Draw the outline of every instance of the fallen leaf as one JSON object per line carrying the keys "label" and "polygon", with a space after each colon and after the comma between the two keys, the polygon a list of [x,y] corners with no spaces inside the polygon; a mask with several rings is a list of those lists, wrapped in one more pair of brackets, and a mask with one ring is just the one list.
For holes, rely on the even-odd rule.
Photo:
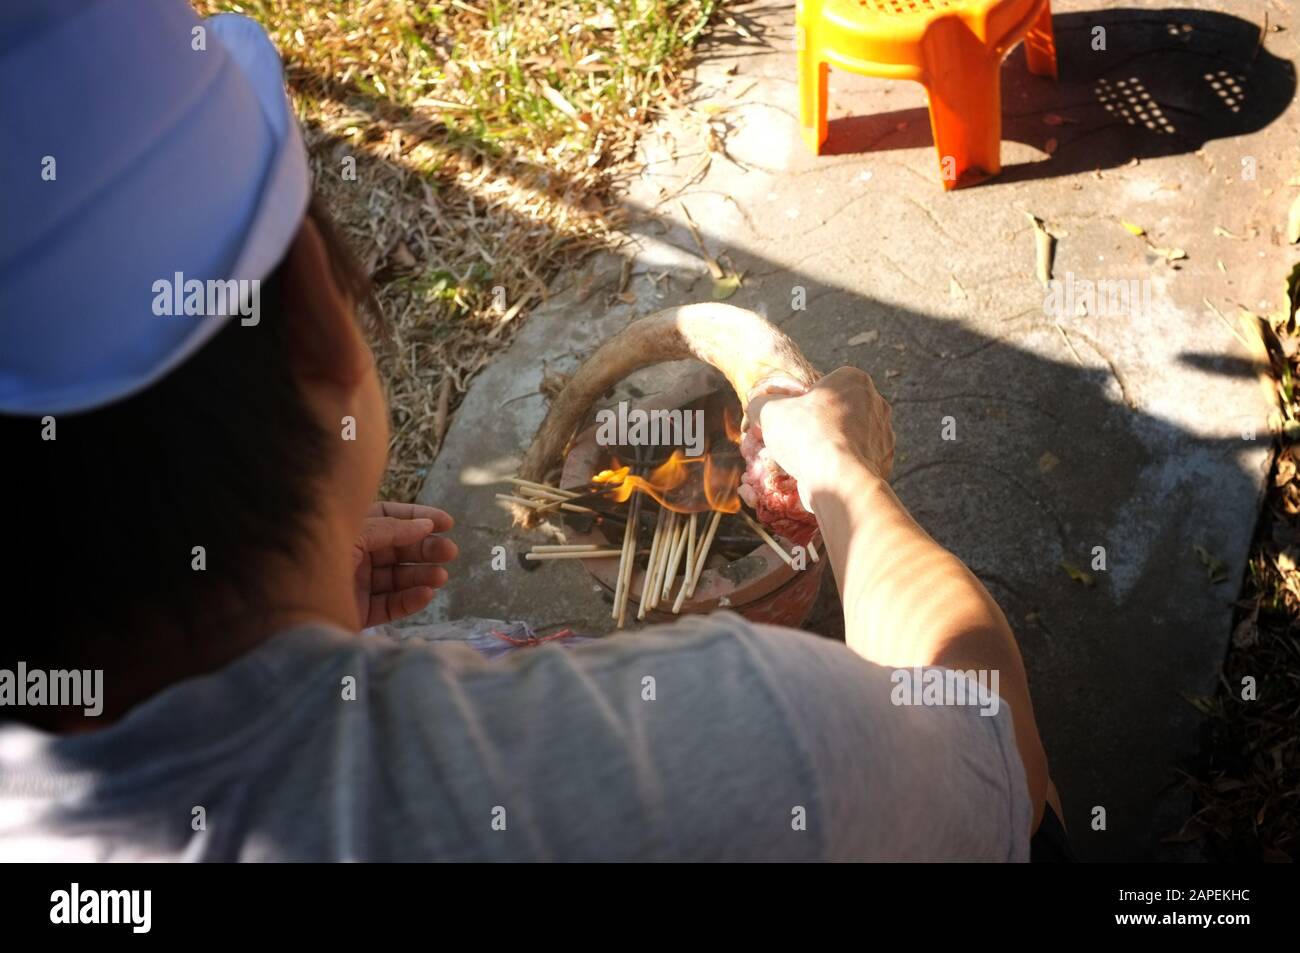
{"label": "fallen leaf", "polygon": [[1283,457],[1278,460],[1277,471],[1274,478],[1274,485],[1278,487],[1284,486],[1290,482],[1295,478],[1297,469],[1294,461],[1289,457]]}
{"label": "fallen leaf", "polygon": [[1056,239],[1045,227],[1041,219],[1029,212],[1025,212],[1033,227],[1035,235],[1036,267],[1036,275],[1042,286],[1047,287],[1051,281]]}
{"label": "fallen leaf", "polygon": [[873,343],[879,338],[879,329],[873,329],[854,336],[846,342],[848,346],[856,346]]}
{"label": "fallen leaf", "polygon": [[416,259],[406,243],[402,240],[394,249],[392,255],[394,263],[400,267],[405,268],[413,268],[417,263]]}
{"label": "fallen leaf", "polygon": [[1185,701],[1198,711],[1207,716],[1212,716],[1215,712],[1215,703],[1212,697],[1201,695],[1196,695],[1185,692],[1180,692]]}
{"label": "fallen leaf", "polygon": [[1203,547],[1196,544],[1193,548],[1201,563],[1206,568],[1208,580],[1211,584],[1217,584],[1227,581],[1226,564]]}
{"label": "fallen leaf", "polygon": [[1095,579],[1092,574],[1064,560],[1060,562],[1060,566],[1071,579],[1082,584],[1087,588],[1092,588],[1095,584]]}
{"label": "fallen leaf", "polygon": [[1131,234],[1138,237],[1144,236],[1146,232],[1145,228],[1139,225],[1126,221],[1121,221],[1121,226]]}
{"label": "fallen leaf", "polygon": [[541,83],[541,90],[542,94],[552,106],[571,119],[577,120],[579,117],[576,109],[560,92],[547,83]]}
{"label": "fallen leaf", "polygon": [[714,300],[725,300],[731,297],[741,287],[741,276],[728,273],[714,280],[712,288],[712,295]]}
{"label": "fallen leaf", "polygon": [[449,405],[452,387],[452,380],[449,375],[443,377],[436,406],[433,425],[434,444],[440,447],[446,432],[449,412]]}

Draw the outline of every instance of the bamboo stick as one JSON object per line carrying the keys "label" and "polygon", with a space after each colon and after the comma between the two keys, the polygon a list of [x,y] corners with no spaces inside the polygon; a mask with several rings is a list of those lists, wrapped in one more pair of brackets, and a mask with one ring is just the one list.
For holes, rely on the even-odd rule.
{"label": "bamboo stick", "polygon": [[692,513],[689,525],[689,536],[686,557],[686,565],[683,569],[684,577],[689,577],[691,570],[694,564],[695,553],[698,543],[697,529],[698,523],[698,513]]}
{"label": "bamboo stick", "polygon": [[652,589],[652,595],[651,608],[657,608],[664,596],[662,591],[667,574],[676,536],[683,518],[677,513],[670,510],[665,529],[663,550],[660,555],[660,561]]}
{"label": "bamboo stick", "polygon": [[667,509],[661,506],[658,513],[645,575],[642,586],[640,602],[637,613],[637,619],[644,619],[650,607],[651,595],[653,588],[653,581],[656,575],[657,559],[663,545],[663,531],[666,520]]}
{"label": "bamboo stick", "polygon": [[793,567],[793,558],[761,525],[741,509],[740,514],[746,522],[760,537],[764,542],[776,552],[787,565]]}
{"label": "bamboo stick", "polygon": [[636,552],[636,540],[638,532],[643,495],[639,492],[635,492],[630,502],[630,509],[625,537],[625,553],[620,563],[622,585],[621,590],[621,599],[616,600],[616,626],[621,629],[625,625],[627,604],[630,592],[630,583],[634,568]]}
{"label": "bamboo stick", "polygon": [[577,492],[564,489],[515,477],[509,477],[506,481],[518,487],[562,497],[566,499],[570,499],[579,495]]}
{"label": "bamboo stick", "polygon": [[[499,493],[495,495],[496,499],[526,506],[538,512],[542,511],[543,503],[539,500]],[[595,510],[585,507],[557,501],[560,508],[566,511],[597,515],[604,515]]]}
{"label": "bamboo stick", "polygon": [[624,551],[620,549],[607,549],[572,552],[530,552],[525,555],[525,559],[533,561],[547,560],[577,559],[622,557]]}
{"label": "bamboo stick", "polygon": [[669,562],[662,581],[662,586],[656,604],[662,599],[667,599],[671,596],[672,585],[677,573],[686,544],[686,531],[688,520],[678,514],[674,526],[674,533],[670,549]]}
{"label": "bamboo stick", "polygon": [[592,551],[602,548],[596,544],[535,544],[532,548],[531,552],[569,552]]}
{"label": "bamboo stick", "polygon": [[624,536],[618,568],[611,617],[618,621],[620,608],[623,599],[625,568],[628,558],[628,550],[630,545],[630,539],[635,535],[635,522],[629,518],[625,525]]}
{"label": "bamboo stick", "polygon": [[688,590],[693,569],[696,546],[698,514],[692,512],[688,527],[688,539],[682,581],[676,598],[672,607],[672,613],[679,614],[683,604]]}
{"label": "bamboo stick", "polygon": [[708,557],[710,548],[717,531],[722,515],[722,511],[714,511],[708,530],[705,535],[702,542],[697,548],[696,560],[687,597],[693,596]]}

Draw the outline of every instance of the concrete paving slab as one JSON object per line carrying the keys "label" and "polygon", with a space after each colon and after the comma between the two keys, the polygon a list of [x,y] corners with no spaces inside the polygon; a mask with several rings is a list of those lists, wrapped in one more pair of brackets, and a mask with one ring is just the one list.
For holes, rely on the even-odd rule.
{"label": "concrete paving slab", "polygon": [[[552,564],[528,572],[513,556],[529,547],[493,505],[494,481],[511,473],[545,413],[542,378],[564,372],[629,321],[665,306],[708,298],[713,285],[684,220],[684,209],[699,226],[707,250],[744,276],[733,301],[777,320],[822,370],[849,363],[870,371],[894,405],[899,451],[893,485],[924,526],[972,567],[1007,611],[1025,652],[1043,735],[1078,848],[1091,859],[1172,856],[1158,839],[1181,823],[1184,800],[1168,791],[1177,762],[1195,748],[1197,716],[1182,696],[1213,691],[1268,463],[1267,403],[1230,325],[1240,304],[1263,312],[1279,303],[1281,277],[1298,255],[1282,238],[1300,140],[1295,95],[1296,22],[1287,5],[1234,0],[1220,3],[1054,4],[1061,82],[1029,76],[1019,50],[1003,65],[1004,173],[977,187],[944,193],[920,87],[833,72],[828,154],[809,156],[799,139],[792,4],[744,4],[731,10],[744,35],[721,25],[700,52],[696,113],[666,120],[642,141],[645,170],[626,195],[633,224],[621,252],[596,255],[582,272],[563,276],[549,302],[535,311],[506,354],[480,375],[466,396],[420,497],[458,515],[462,564],[425,620],[475,615],[608,632],[608,610],[579,566]],[[1057,236],[1054,298],[1036,279],[1033,215]],[[843,629],[830,592],[809,627],[833,636]],[[672,373],[659,371],[629,383],[633,394],[671,385]],[[512,550],[504,572],[491,568],[494,545]],[[1264,7],[1283,30],[1258,39]],[[707,151],[708,124],[726,145],[726,154]],[[1089,302],[1086,283],[1117,282]],[[626,259],[632,262],[627,301],[619,299]],[[1106,830],[1092,829],[1097,807],[1105,810]]]}

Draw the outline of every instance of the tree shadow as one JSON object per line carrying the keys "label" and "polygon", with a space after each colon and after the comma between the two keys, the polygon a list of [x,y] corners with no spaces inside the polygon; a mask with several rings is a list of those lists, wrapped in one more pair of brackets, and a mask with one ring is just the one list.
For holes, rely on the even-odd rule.
{"label": "tree shadow", "polygon": [[[1067,176],[1096,169],[1113,168],[1137,160],[1195,152],[1209,141],[1246,134],[1264,128],[1280,115],[1296,94],[1295,66],[1260,45],[1260,25],[1220,12],[1190,9],[1144,10],[1126,8],[1057,14],[1054,18],[1060,80],[1056,82],[1028,73],[1022,44],[1012,51],[1002,66],[1003,139],[1024,143],[1051,154],[1044,159],[1006,164],[994,183]],[[847,155],[933,145],[927,110],[913,108],[830,120],[823,155]],[[1105,50],[1093,48],[1104,40]]]}
{"label": "tree shadow", "polygon": [[[749,276],[732,302],[765,313],[784,328],[820,368],[851,364],[871,371],[892,403],[900,451],[892,484],[921,524],[972,568],[1006,611],[1024,650],[1040,724],[1076,841],[1084,857],[1132,860],[1171,855],[1157,840],[1185,820],[1185,800],[1162,796],[1194,739],[1199,716],[1182,698],[1211,690],[1221,660],[1238,580],[1210,585],[1198,548],[1232,567],[1244,565],[1259,479],[1238,462],[1244,446],[1236,421],[1211,438],[1134,409],[1117,380],[1118,368],[1093,358],[1083,367],[1065,351],[1054,361],[1015,341],[1053,324],[1045,314],[995,316],[983,329],[828,283],[779,261],[737,249],[734,240],[700,223],[706,245],[725,248],[735,270]],[[1111,149],[1049,173],[1195,149],[1206,137],[1262,127],[1295,88],[1292,79],[1267,96],[1250,95],[1231,127],[1217,113],[1193,136],[1155,131],[1107,111],[1093,96],[1094,83],[1078,80],[1074,102],[1097,122],[1045,127],[1040,116],[1049,110],[1071,119],[1069,99],[1012,61],[1035,100],[1008,119],[1008,126],[1086,137]],[[581,570],[554,566],[502,586],[447,593],[456,613],[545,622],[571,617],[556,577]],[[712,290],[699,273],[663,265],[614,269],[589,288],[552,289],[568,323],[595,324],[638,273],[666,277],[672,292],[638,311],[708,298]],[[510,521],[493,507],[494,486],[426,487],[425,498],[453,500],[477,526],[458,535],[463,563],[489,563],[491,547],[511,537]],[[691,236],[656,209],[629,204],[630,218],[681,250],[695,247]],[[826,636],[843,638],[842,612],[829,574],[808,627]],[[1159,15],[1114,11],[1097,15],[1128,48],[1137,43],[1126,27],[1160,31],[1167,25]],[[1203,351],[1182,356],[1187,365],[1226,378],[1255,372],[1246,358]],[[353,88],[335,92],[386,121],[411,124],[428,119]],[[537,359],[563,374],[585,355],[549,341]],[[1079,68],[1067,39],[1094,21],[1058,24],[1065,73]],[[1108,808],[1108,834],[1089,838],[1095,804]],[[1117,88],[1129,67],[1116,63],[1097,75]],[[950,443],[939,439],[942,418],[957,420],[960,438]],[[791,286],[806,288],[807,311],[789,308]],[[1272,76],[1291,77],[1290,66],[1260,54]],[[1241,45],[1240,19],[1206,14],[1209,23],[1229,24]],[[1184,39],[1169,37],[1170,54],[1190,62]],[[845,343],[873,330],[879,343],[865,348]],[[1106,548],[1107,569],[1092,570],[1095,546]],[[894,130],[896,118],[867,117]],[[1007,102],[1015,102],[1019,87],[1009,82]]]}
{"label": "tree shadow", "polygon": [[[966,563],[992,592],[1016,631],[1028,666],[1039,722],[1079,851],[1092,859],[1188,859],[1187,847],[1161,846],[1158,837],[1177,829],[1187,817],[1185,794],[1171,789],[1176,765],[1193,753],[1200,716],[1183,698],[1212,692],[1226,646],[1239,577],[1220,578],[1206,565],[1209,559],[1237,569],[1244,564],[1256,513],[1261,476],[1247,459],[1270,442],[1262,400],[1253,422],[1259,436],[1244,440],[1239,419],[1207,420],[1203,431],[1193,431],[1133,406],[1115,377],[1121,370],[1092,354],[1084,367],[1062,346],[1057,360],[1026,343],[1056,336],[1055,319],[1043,313],[980,316],[978,326],[882,300],[743,249],[703,227],[708,247],[725,247],[736,271],[752,276],[729,302],[761,312],[782,327],[821,370],[847,364],[870,371],[893,406],[899,451],[891,484],[922,526]],[[1180,357],[1187,366],[1226,379],[1254,376],[1257,369],[1224,331],[1224,355],[1205,350]],[[806,628],[842,640],[842,610],[829,573]],[[711,281],[695,272],[679,272],[669,298],[639,311],[708,298]],[[663,224],[656,238],[689,247],[690,238],[678,226]],[[1107,833],[1091,828],[1097,804],[1108,810]],[[807,310],[791,309],[791,288],[805,289]],[[956,421],[957,440],[942,439],[943,421]],[[656,218],[652,209],[637,209],[647,222]],[[1140,328],[1135,316],[1113,318]],[[1097,568],[1098,546],[1104,549],[1104,568]]]}
{"label": "tree shadow", "polygon": [[[871,372],[893,404],[899,451],[893,485],[923,527],[964,560],[992,591],[1016,630],[1029,671],[1040,726],[1077,846],[1085,857],[1128,860],[1164,856],[1156,838],[1183,822],[1183,800],[1164,798],[1176,762],[1194,742],[1198,715],[1181,697],[1210,690],[1221,660],[1238,579],[1212,585],[1196,547],[1232,566],[1243,566],[1260,478],[1239,461],[1244,444],[1235,425],[1212,437],[1176,426],[1125,401],[1113,367],[1045,357],[1018,340],[1051,324],[1046,315],[1000,316],[981,328],[862,293],[733,246],[728,255],[737,271],[750,275],[731,302],[763,312],[785,329],[818,367],[854,364]],[[998,182],[1062,175],[1140,158],[1191,152],[1210,139],[1259,129],[1276,117],[1295,91],[1294,70],[1264,51],[1251,61],[1255,25],[1219,13],[1176,11],[1191,31],[1171,32],[1173,13],[1120,10],[1057,17],[1063,85],[1029,77],[1017,52],[1003,75],[1006,136],[1040,145],[1045,128],[1062,141],[1052,161],[1008,166]],[[920,138],[929,127],[922,109],[833,122],[832,139],[842,152],[890,133],[888,149],[925,143],[898,138],[899,117],[909,118],[908,135]],[[508,520],[491,507],[494,488],[433,487],[425,491],[495,514],[491,534],[461,534],[462,564],[489,562],[488,548],[509,537]],[[556,576],[474,593],[493,618],[536,619]],[[556,289],[569,321],[582,322],[601,314],[637,268],[579,292]],[[384,121],[415,126],[431,118],[346,85],[331,93]],[[640,312],[709,297],[707,278],[659,264],[674,290]],[[823,635],[844,637],[839,601],[829,585],[808,624]],[[1202,370],[1226,377],[1254,372],[1242,357],[1197,353],[1183,359]],[[1107,25],[1110,53],[1094,56],[1088,48],[1092,25]],[[1090,831],[1096,805],[1108,809],[1108,832]],[[808,310],[790,309],[792,286],[805,287]],[[959,438],[949,443],[940,437],[944,417],[957,421]],[[550,352],[558,371],[584,356]],[[1097,545],[1106,548],[1107,569],[1091,569]],[[663,222],[657,210],[633,207],[632,215]],[[862,347],[848,342],[874,330],[878,343]],[[667,224],[682,248],[692,247],[690,235]],[[733,245],[703,224],[710,245]],[[358,154],[359,164],[394,163],[391,159]],[[766,41],[740,39],[724,46],[747,49]],[[1068,121],[1048,128],[1041,118],[1051,112]]]}

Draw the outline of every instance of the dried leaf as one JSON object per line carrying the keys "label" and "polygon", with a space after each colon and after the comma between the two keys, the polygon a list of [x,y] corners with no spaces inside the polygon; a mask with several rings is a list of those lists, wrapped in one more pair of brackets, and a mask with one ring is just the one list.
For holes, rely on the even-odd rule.
{"label": "dried leaf", "polygon": [[434,441],[435,445],[440,447],[446,433],[452,384],[452,377],[448,374],[442,380],[433,421]]}
{"label": "dried leaf", "polygon": [[1206,568],[1208,581],[1214,586],[1226,581],[1228,577],[1225,563],[1220,559],[1212,554],[1201,545],[1195,545],[1193,548],[1201,563]]}
{"label": "dried leaf", "polygon": [[1051,281],[1056,239],[1046,228],[1043,221],[1032,213],[1024,212],[1032,224],[1035,235],[1036,265],[1036,275],[1042,286],[1047,287]]}
{"label": "dried leaf", "polygon": [[1274,485],[1278,487],[1284,486],[1290,482],[1295,478],[1297,469],[1294,461],[1289,456],[1285,456],[1278,459],[1277,471],[1274,477]]}
{"label": "dried leaf", "polygon": [[1213,697],[1191,694],[1186,692],[1182,692],[1183,699],[1203,715],[1211,716],[1216,712],[1216,708]]}
{"label": "dried leaf", "polygon": [[736,274],[728,273],[713,281],[712,290],[712,296],[714,300],[725,300],[733,296],[741,286],[741,277]]}
{"label": "dried leaf", "polygon": [[1092,588],[1095,584],[1095,579],[1092,574],[1064,560],[1060,562],[1060,566],[1071,579],[1082,584],[1087,588]]}
{"label": "dried leaf", "polygon": [[392,256],[393,262],[400,267],[405,268],[411,268],[416,266],[417,261],[406,242],[402,241],[397,244],[393,251]]}
{"label": "dried leaf", "polygon": [[1238,648],[1248,648],[1258,642],[1259,635],[1256,616],[1253,614],[1242,619],[1234,629],[1232,635],[1232,644]]}
{"label": "dried leaf", "polygon": [[578,112],[572,104],[557,90],[547,83],[541,83],[541,90],[542,94],[552,106],[571,119],[578,120]]}

